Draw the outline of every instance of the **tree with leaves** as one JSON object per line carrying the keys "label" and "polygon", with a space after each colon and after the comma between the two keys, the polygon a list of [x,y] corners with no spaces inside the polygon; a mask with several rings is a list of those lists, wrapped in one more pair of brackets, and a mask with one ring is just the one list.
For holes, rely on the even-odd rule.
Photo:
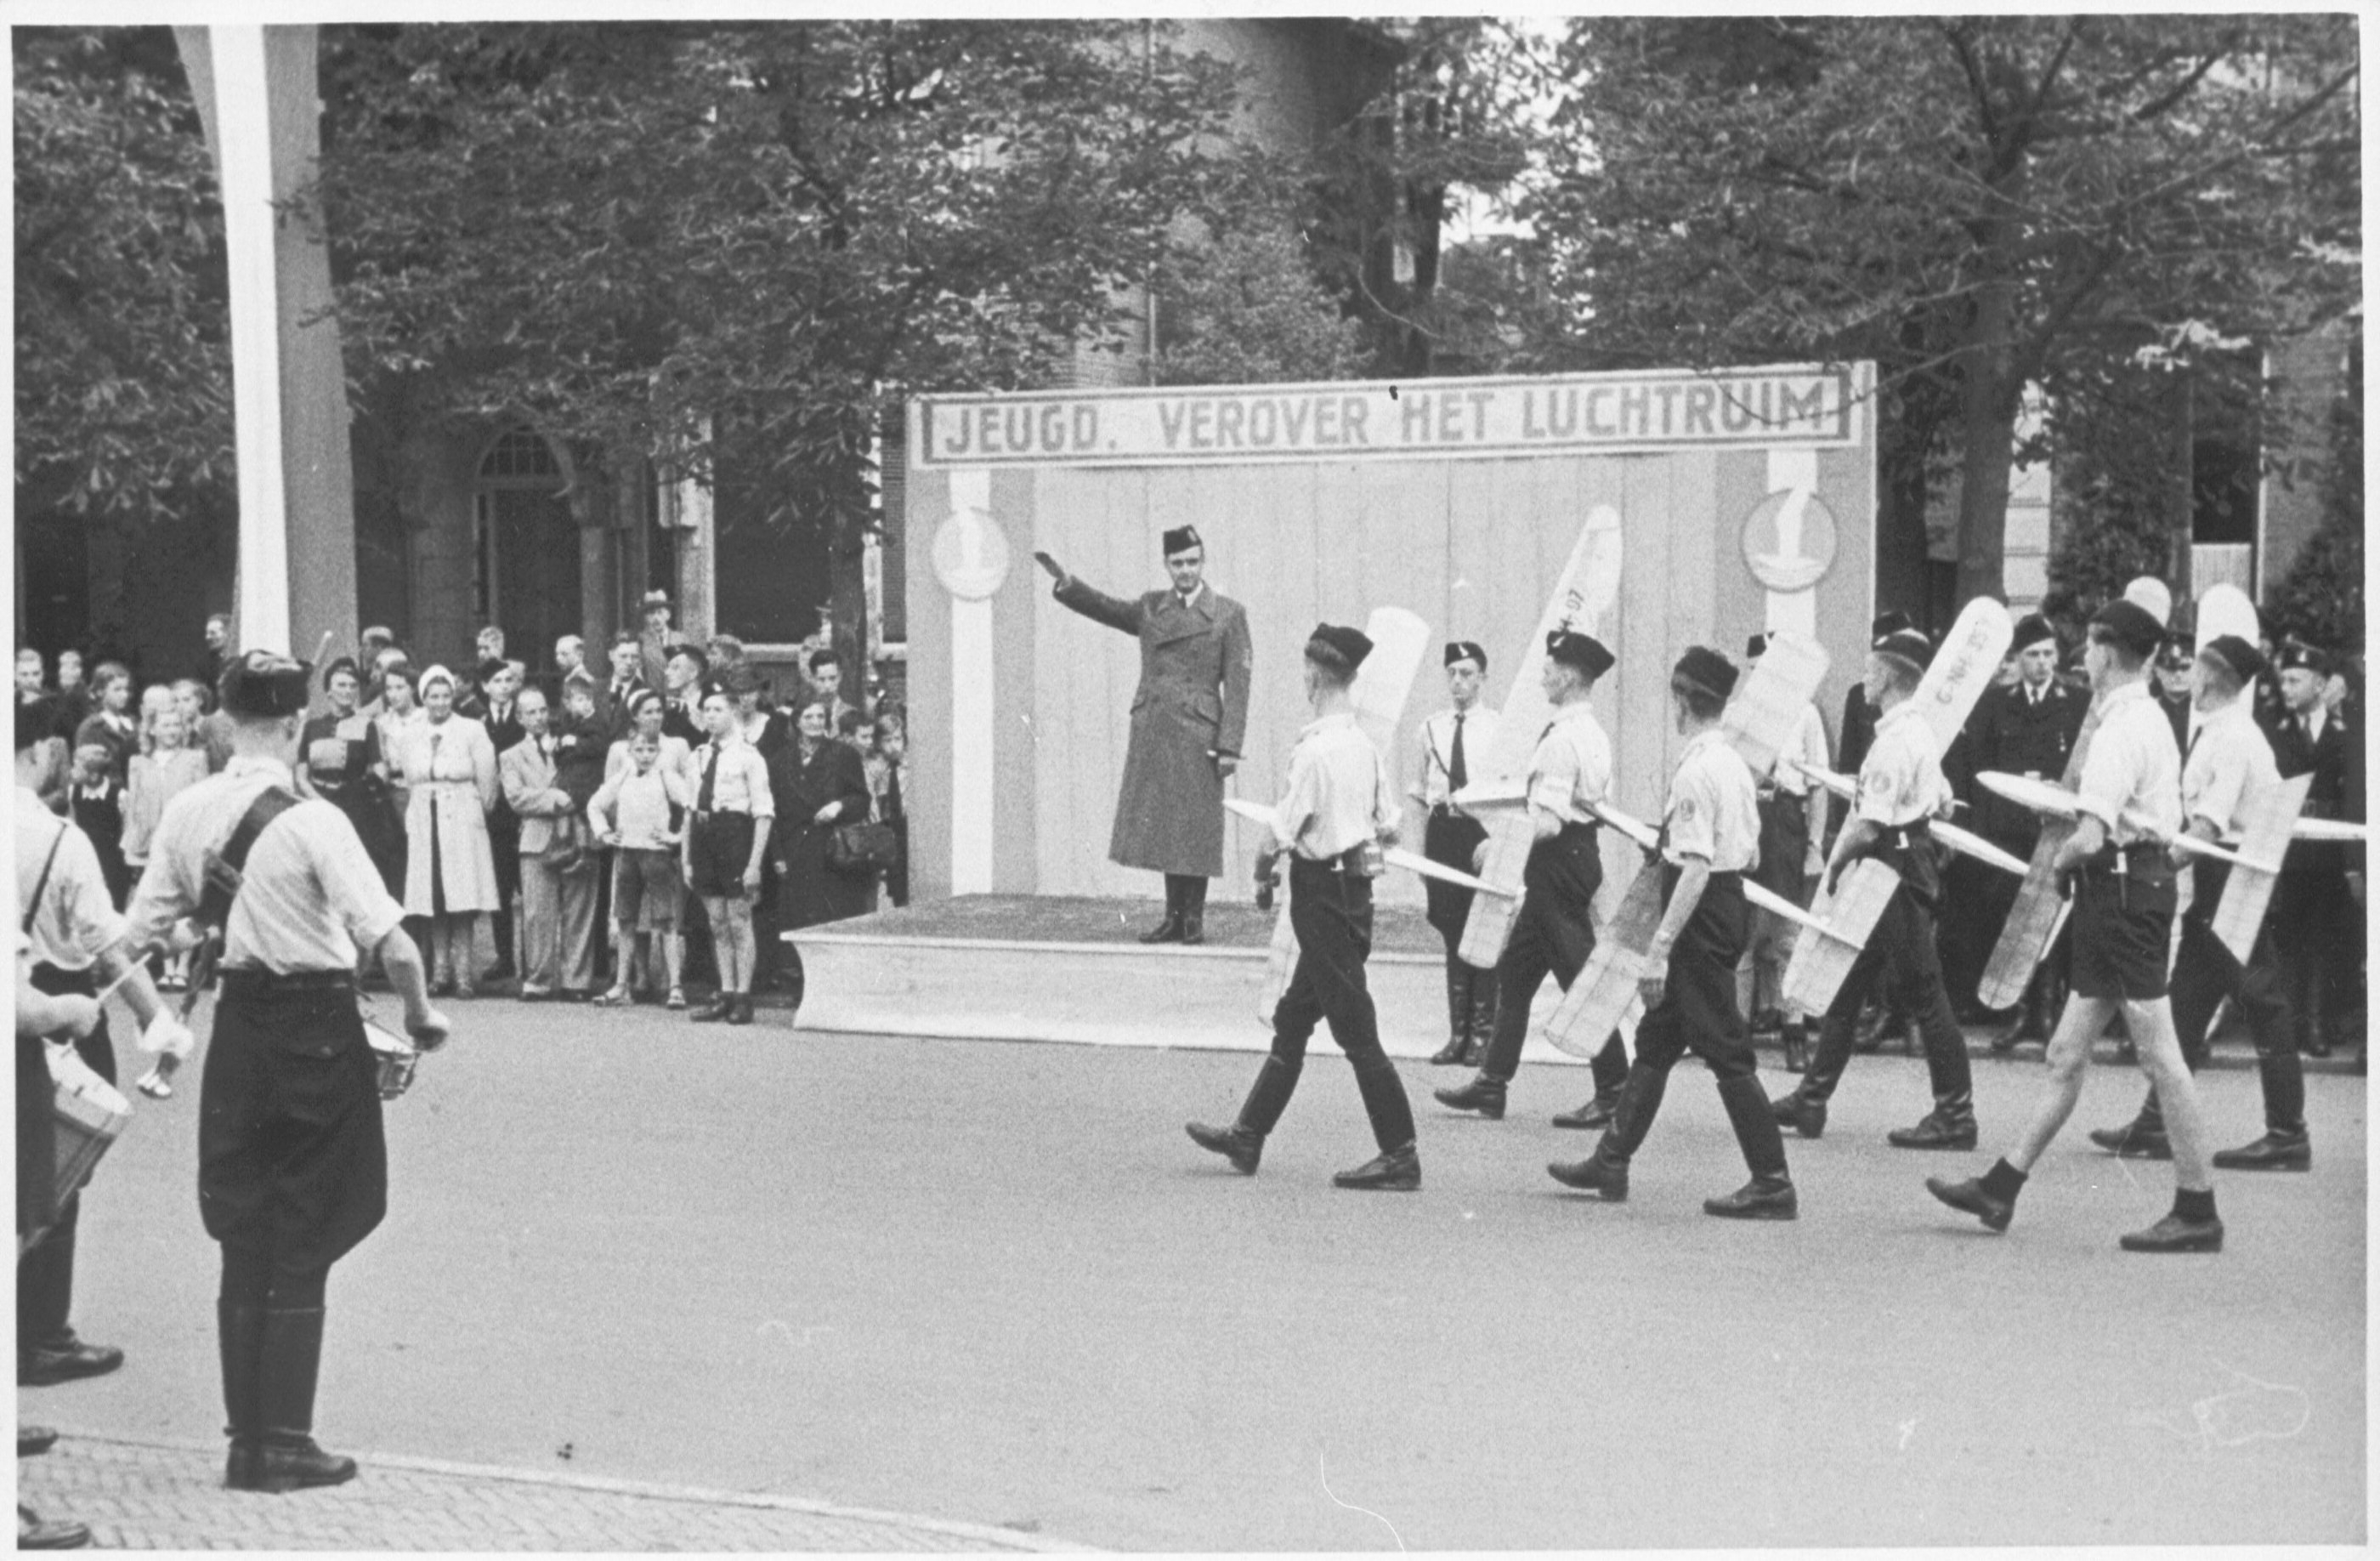
{"label": "tree with leaves", "polygon": [[1555,55],[1552,170],[1526,204],[1557,295],[1570,307],[1578,360],[1599,366],[1875,358],[1888,489],[1922,492],[1929,457],[1953,457],[1961,471],[1957,595],[1998,594],[2010,458],[2025,387],[2047,393],[2052,441],[2081,406],[2143,360],[2189,371],[2211,352],[2304,331],[2351,308],[2358,287],[2357,23],[2352,16],[2102,16],[1574,19]]}

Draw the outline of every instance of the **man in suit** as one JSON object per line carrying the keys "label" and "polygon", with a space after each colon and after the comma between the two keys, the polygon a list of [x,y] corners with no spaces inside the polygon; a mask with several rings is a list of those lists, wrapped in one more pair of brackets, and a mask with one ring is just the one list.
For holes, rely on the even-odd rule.
{"label": "man in suit", "polygon": [[1166,877],[1167,910],[1163,922],[1141,936],[1142,943],[1203,944],[1203,912],[1208,881],[1222,872],[1223,782],[1237,767],[1245,726],[1253,659],[1246,615],[1239,604],[1221,596],[1203,581],[1204,547],[1196,528],[1185,526],[1164,531],[1161,547],[1172,587],[1128,602],[1107,596],[1070,576],[1046,554],[1035,555],[1056,579],[1053,594],[1062,605],[1139,640],[1142,673],[1131,712],[1131,733],[1109,855],[1119,865],[1159,872]]}
{"label": "man in suit", "polygon": [[[2350,876],[2362,880],[2361,848],[2325,842],[2298,841],[2289,848],[2270,917],[2287,993],[2301,1048],[2313,1056],[2328,1056],[2336,1035],[2357,1021],[2352,998],[2362,922]],[[2339,712],[2328,709],[2323,696],[2331,673],[2331,658],[2324,650],[2291,641],[2279,653],[2281,712],[2266,730],[2281,777],[2313,775],[2302,817],[2362,821],[2365,814],[2362,738]]]}
{"label": "man in suit", "polygon": [[[2013,685],[1985,690],[1967,721],[1959,762],[1944,765],[1956,794],[1971,810],[1973,831],[2021,859],[2029,860],[2040,835],[2041,820],[2033,811],[1974,783],[1974,774],[1992,770],[2058,782],[2063,777],[2089,707],[2088,699],[2056,677],[2060,650],[2055,628],[2036,612],[2019,621],[2010,643],[2019,669]],[[1945,874],[1945,906],[1951,918],[1943,957],[1946,984],[1955,1005],[1973,1006],[1978,982],[2021,886],[2013,875],[1959,855]],[[2022,1040],[2048,1041],[2050,1017],[2057,1011],[2046,963],[2034,975],[2013,1025],[1994,1042],[2004,1052]]]}
{"label": "man in suit", "polygon": [[[514,905],[522,885],[519,869],[520,818],[502,796],[486,816],[501,907],[491,917],[491,929],[496,944],[496,960],[486,974],[489,980],[507,980],[516,974]],[[482,663],[476,677],[481,694],[472,713],[485,725],[492,749],[500,757],[521,741],[527,731],[516,713],[527,670],[521,662],[497,659]],[[501,644],[501,630],[482,630],[482,644],[492,633]]]}
{"label": "man in suit", "polygon": [[610,673],[598,705],[613,740],[624,739],[629,735],[634,724],[634,704],[638,694],[646,689],[660,687],[645,680],[639,639],[634,631],[623,629],[614,633],[609,652]]}
{"label": "man in suit", "polygon": [[522,898],[521,1001],[581,1000],[591,994],[596,983],[594,958],[595,904],[594,875],[582,865],[589,846],[577,802],[559,784],[545,696],[539,689],[522,689],[516,702],[522,737],[499,755],[499,772],[505,801],[518,819],[518,871]]}
{"label": "man in suit", "polygon": [[639,651],[644,678],[650,686],[663,687],[671,647],[684,638],[672,625],[672,604],[667,591],[653,590],[646,592],[640,604],[644,628],[639,637]]}

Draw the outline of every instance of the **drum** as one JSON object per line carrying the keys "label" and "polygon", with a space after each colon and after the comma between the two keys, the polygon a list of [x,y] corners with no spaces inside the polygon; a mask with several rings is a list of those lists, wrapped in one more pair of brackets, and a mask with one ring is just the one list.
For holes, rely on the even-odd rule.
{"label": "drum", "polygon": [[374,1052],[378,1073],[379,1092],[383,1101],[393,1101],[405,1094],[413,1081],[420,1053],[407,1038],[366,1017],[363,1021],[367,1041]]}
{"label": "drum", "polygon": [[53,1044],[45,1048],[54,1087],[54,1115],[56,1147],[55,1197],[61,1203],[87,1182],[100,1159],[122,1133],[132,1114],[128,1101],[78,1055],[71,1047]]}

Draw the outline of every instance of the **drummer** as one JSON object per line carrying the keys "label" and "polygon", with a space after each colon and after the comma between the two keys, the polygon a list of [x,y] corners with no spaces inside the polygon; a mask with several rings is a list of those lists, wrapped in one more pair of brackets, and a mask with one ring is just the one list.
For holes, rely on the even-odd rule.
{"label": "drummer", "polygon": [[[310,1436],[329,1267],[379,1225],[386,1207],[386,1158],[376,1073],[354,993],[358,946],[372,949],[404,1006],[406,1029],[427,1045],[443,1041],[448,1021],[429,1005],[421,957],[400,925],[402,914],[345,814],[326,802],[298,799],[289,763],[305,713],[310,668],[282,655],[252,650],[225,668],[220,688],[235,754],[224,771],[170,801],[128,915],[135,939],[145,944],[192,915],[221,925],[223,980],[201,1090],[200,1200],[204,1226],[223,1250],[218,1319],[230,1449],[225,1483],[233,1489],[278,1491],[345,1482],[356,1473],[355,1460],[323,1452]],[[226,905],[209,884],[211,860],[240,859],[242,879]]]}

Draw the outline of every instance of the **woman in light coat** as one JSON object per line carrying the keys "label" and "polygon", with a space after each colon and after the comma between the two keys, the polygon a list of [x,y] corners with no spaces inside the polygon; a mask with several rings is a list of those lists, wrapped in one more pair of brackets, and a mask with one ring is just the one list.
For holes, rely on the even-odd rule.
{"label": "woman in light coat", "polygon": [[499,788],[497,757],[484,726],[453,713],[457,681],[443,666],[433,666],[421,675],[419,687],[426,720],[404,733],[400,767],[409,787],[407,819],[408,850],[404,908],[408,914],[430,917],[432,991],[469,998],[477,994],[477,917],[500,906],[487,817]]}

